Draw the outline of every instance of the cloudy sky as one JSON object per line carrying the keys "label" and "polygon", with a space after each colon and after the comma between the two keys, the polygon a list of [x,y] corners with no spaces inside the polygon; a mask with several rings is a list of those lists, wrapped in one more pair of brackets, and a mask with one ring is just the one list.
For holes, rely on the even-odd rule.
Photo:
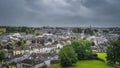
{"label": "cloudy sky", "polygon": [[120,0],[0,0],[0,25],[7,26],[71,26],[78,26],[76,27],[83,26],[91,26],[108,27],[115,26],[119,27],[120,25]]}

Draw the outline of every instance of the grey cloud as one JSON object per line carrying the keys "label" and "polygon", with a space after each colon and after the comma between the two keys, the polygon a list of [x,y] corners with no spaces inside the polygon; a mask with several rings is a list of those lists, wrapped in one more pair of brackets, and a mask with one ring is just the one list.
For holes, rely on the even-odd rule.
{"label": "grey cloud", "polygon": [[42,26],[46,25],[55,26],[87,26],[91,25],[96,26],[120,26],[119,21],[120,23],[120,7],[119,9],[120,4],[120,0],[85,0],[0,0],[0,25],[16,26],[20,26],[24,25],[29,26]]}

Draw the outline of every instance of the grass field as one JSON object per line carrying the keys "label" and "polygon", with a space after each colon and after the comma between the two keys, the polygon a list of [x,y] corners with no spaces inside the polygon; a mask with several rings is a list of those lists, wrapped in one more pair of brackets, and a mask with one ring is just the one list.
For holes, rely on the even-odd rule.
{"label": "grass field", "polygon": [[106,55],[107,57],[106,53],[96,53],[98,54],[98,58],[103,59],[105,62],[106,60]]}
{"label": "grass field", "polygon": [[76,66],[72,68],[112,68],[112,67],[100,61],[96,60],[85,60],[77,62]]}
{"label": "grass field", "polygon": [[[76,65],[72,67],[66,67],[69,68],[114,68],[98,60],[80,60],[82,61],[78,61]],[[61,65],[57,64],[53,64],[53,66],[52,64],[50,68],[64,68],[59,66]]]}
{"label": "grass field", "polygon": [[[69,67],[66,68],[114,68],[110,66],[105,63],[98,60],[80,60],[82,61],[78,61],[75,66]],[[98,54],[98,58],[100,58],[106,61],[106,53],[96,53]],[[64,68],[59,66],[61,65],[58,64],[52,64],[50,68]]]}

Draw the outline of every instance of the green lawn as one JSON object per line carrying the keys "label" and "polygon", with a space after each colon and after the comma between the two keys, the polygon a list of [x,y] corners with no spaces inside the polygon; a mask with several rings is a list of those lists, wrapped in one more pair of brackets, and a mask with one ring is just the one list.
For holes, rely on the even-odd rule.
{"label": "green lawn", "polygon": [[[110,66],[105,63],[98,60],[80,60],[82,61],[78,61],[75,66],[69,67],[66,68],[114,68]],[[106,61],[106,53],[96,53],[98,54],[98,58],[100,58]],[[58,64],[52,64],[50,68],[64,68],[59,66],[61,65]]]}
{"label": "green lawn", "polygon": [[[66,67],[69,68],[114,68],[98,60],[80,60],[82,61],[78,61],[76,65],[72,67]],[[63,68],[59,66],[61,65],[57,64],[53,64],[53,66],[52,64],[50,68]]]}
{"label": "green lawn", "polygon": [[98,58],[100,58],[104,60],[105,62],[106,60],[106,55],[107,57],[106,53],[96,53],[98,54]]}
{"label": "green lawn", "polygon": [[100,61],[96,60],[85,60],[77,62],[76,66],[73,68],[112,68],[112,67]]}

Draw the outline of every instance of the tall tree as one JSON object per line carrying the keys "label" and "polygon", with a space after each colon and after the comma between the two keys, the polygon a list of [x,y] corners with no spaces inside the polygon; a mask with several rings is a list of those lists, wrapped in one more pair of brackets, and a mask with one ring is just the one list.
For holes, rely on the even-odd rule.
{"label": "tall tree", "polygon": [[77,62],[77,55],[74,50],[70,45],[66,45],[60,50],[59,55],[61,66],[65,67],[66,66],[71,66]]}
{"label": "tall tree", "polygon": [[77,53],[78,57],[79,60],[84,59],[88,59],[92,58],[92,54],[91,43],[89,41],[85,40],[80,40],[82,41],[74,40],[76,41],[72,41],[71,45],[75,51]]}
{"label": "tall tree", "polygon": [[107,58],[108,62],[113,63],[115,64],[116,62],[120,64],[120,38],[117,40],[112,41],[111,40],[110,45],[107,50]]}

